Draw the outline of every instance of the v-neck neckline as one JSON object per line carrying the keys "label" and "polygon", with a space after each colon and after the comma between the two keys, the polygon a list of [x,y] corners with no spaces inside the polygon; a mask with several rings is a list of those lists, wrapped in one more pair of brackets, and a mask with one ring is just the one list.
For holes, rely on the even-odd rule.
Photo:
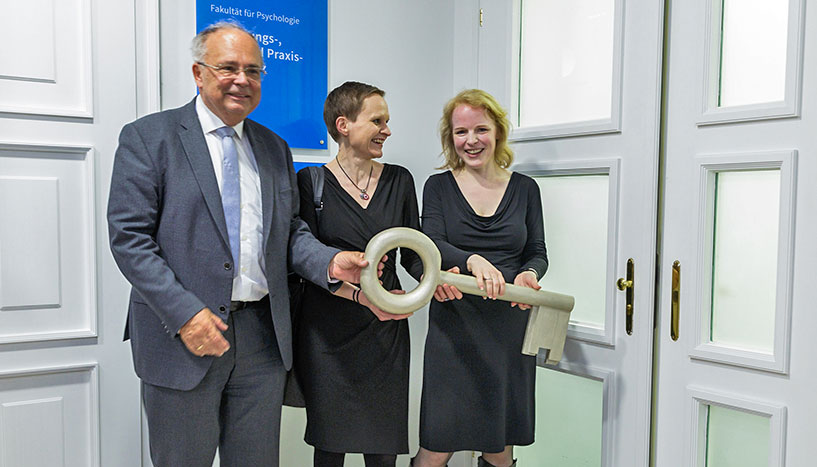
{"label": "v-neck neckline", "polygon": [[372,193],[368,193],[369,197],[368,203],[364,208],[355,198],[360,196],[358,195],[353,195],[345,190],[339,180],[326,164],[322,167],[332,176],[339,190],[346,195],[350,201],[351,201],[359,208],[364,211],[368,211],[368,209],[372,204],[380,191],[381,183],[384,179],[384,175],[386,172],[388,164],[383,163],[383,168],[379,176],[377,185],[374,187],[374,191]]}
{"label": "v-neck neckline", "polygon": [[449,170],[447,172],[450,182],[454,187],[459,198],[476,218],[487,220],[495,218],[498,214],[502,212],[504,208],[511,190],[511,185],[516,175],[516,172],[511,172],[511,174],[500,201],[495,210],[491,215],[485,216],[478,214],[465,196],[456,180],[453,173]]}

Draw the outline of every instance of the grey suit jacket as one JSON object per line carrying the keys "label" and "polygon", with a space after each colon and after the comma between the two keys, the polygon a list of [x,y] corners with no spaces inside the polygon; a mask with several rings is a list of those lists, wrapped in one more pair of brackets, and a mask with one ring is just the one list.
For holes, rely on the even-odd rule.
{"label": "grey suit jacket", "polygon": [[[111,250],[120,269],[132,286],[126,335],[130,337],[136,373],[145,383],[182,390],[192,389],[200,382],[213,361],[213,357],[200,358],[189,352],[177,334],[180,328],[202,308],[208,307],[225,320],[229,311],[232,287],[233,267],[219,189],[208,150],[193,101],[183,107],[146,116],[123,127],[115,157],[108,208],[108,219]],[[339,250],[326,247],[314,238],[298,215],[299,196],[289,148],[285,141],[265,127],[247,119],[244,127],[257,162],[262,192],[265,272],[269,287],[270,307],[277,343],[286,369],[292,365],[291,324],[287,283],[287,263],[299,275],[328,288],[326,273],[329,262]]]}

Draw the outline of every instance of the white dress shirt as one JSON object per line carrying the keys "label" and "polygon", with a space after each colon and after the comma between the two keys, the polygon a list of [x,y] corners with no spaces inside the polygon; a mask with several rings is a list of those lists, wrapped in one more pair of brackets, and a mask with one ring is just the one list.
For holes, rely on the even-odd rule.
{"label": "white dress shirt", "polygon": [[[234,126],[239,169],[241,202],[240,231],[240,257],[234,266],[238,271],[233,280],[231,301],[257,301],[269,293],[265,273],[263,250],[263,217],[260,179],[256,162],[250,143],[243,133],[244,120]],[[226,125],[203,103],[199,95],[196,100],[196,111],[201,124],[209,151],[218,185],[220,191],[223,183],[222,169],[223,153],[221,138],[214,131]]]}

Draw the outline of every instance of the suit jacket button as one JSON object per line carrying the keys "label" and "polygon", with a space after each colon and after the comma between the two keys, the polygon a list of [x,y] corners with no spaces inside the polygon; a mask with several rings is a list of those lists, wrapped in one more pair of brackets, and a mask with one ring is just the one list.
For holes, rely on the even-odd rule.
{"label": "suit jacket button", "polygon": [[219,306],[219,311],[224,312],[226,311],[226,307],[224,305],[220,305],[222,306]]}
{"label": "suit jacket button", "polygon": [[227,270],[231,270],[232,266],[231,263],[227,262],[225,262],[224,265],[224,269]]}

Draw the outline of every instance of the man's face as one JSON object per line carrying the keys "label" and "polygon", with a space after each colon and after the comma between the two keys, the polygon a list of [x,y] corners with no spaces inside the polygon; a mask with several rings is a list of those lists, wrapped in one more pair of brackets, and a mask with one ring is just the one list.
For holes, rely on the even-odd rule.
{"label": "man's face", "polygon": [[[248,79],[243,72],[232,78],[226,78],[213,69],[199,64],[193,64],[194,77],[204,103],[212,111],[227,125],[234,126],[246,118],[258,105],[261,95],[261,82]],[[255,39],[244,32],[236,29],[226,28],[212,33],[206,40],[206,53],[202,61],[208,65],[219,67],[228,65],[241,69],[249,67],[263,67],[263,61]]]}

